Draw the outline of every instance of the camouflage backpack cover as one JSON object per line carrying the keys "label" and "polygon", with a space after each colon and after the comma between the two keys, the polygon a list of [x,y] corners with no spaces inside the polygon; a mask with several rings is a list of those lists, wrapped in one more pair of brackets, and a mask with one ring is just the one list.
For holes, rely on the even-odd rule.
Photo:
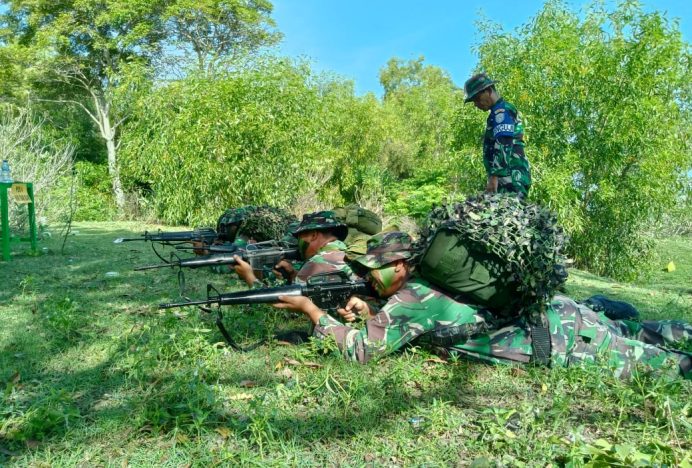
{"label": "camouflage backpack cover", "polygon": [[509,318],[541,312],[546,303],[567,278],[564,253],[565,237],[553,214],[537,205],[525,203],[512,194],[483,194],[469,198],[463,202],[432,208],[421,231],[417,247],[421,254],[417,268],[422,277],[464,301],[485,307],[500,317]]}
{"label": "camouflage backpack cover", "polygon": [[298,221],[296,217],[283,209],[266,205],[256,206],[251,205],[239,208],[229,209],[222,214],[217,223],[217,232],[220,239],[232,243],[239,234],[253,239],[258,242],[283,239],[289,230],[289,225]]}
{"label": "camouflage backpack cover", "polygon": [[332,210],[336,218],[348,226],[348,235],[344,241],[348,248],[348,254],[352,256],[365,254],[367,247],[367,240],[373,235],[380,233],[382,229],[382,220],[377,214],[370,210],[363,208],[356,204],[352,204],[344,207],[337,207]]}

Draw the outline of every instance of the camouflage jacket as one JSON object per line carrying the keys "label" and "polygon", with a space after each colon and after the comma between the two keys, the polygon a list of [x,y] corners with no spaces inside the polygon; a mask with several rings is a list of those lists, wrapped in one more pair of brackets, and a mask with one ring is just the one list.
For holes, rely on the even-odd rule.
{"label": "camouflage jacket", "polygon": [[517,192],[527,194],[531,184],[530,166],[524,152],[524,127],[521,115],[515,107],[501,98],[491,108],[487,121],[483,144],[483,160],[487,176],[498,176],[498,192]]}
{"label": "camouflage jacket", "polygon": [[321,248],[311,257],[304,262],[297,274],[296,282],[304,284],[310,276],[328,273],[345,272],[349,278],[354,280],[358,278],[354,273],[351,267],[345,260],[345,256],[347,248],[343,241],[334,240]]}
{"label": "camouflage jacket", "polygon": [[356,329],[344,325],[328,315],[322,316],[315,328],[314,333],[319,339],[332,335],[347,359],[360,362],[365,362],[374,357],[395,351],[424,334],[438,330],[453,327],[470,336],[487,330],[489,317],[475,307],[457,302],[434,288],[423,278],[413,278],[406,283],[403,288],[393,295],[376,315],[371,319],[366,321],[362,329]]}

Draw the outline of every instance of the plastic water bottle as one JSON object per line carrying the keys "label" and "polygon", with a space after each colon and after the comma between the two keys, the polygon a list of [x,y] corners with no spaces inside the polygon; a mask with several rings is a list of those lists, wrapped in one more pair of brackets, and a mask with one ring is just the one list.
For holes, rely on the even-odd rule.
{"label": "plastic water bottle", "polygon": [[0,170],[0,182],[11,183],[14,181],[11,177],[10,167],[8,161],[3,159],[2,164]]}

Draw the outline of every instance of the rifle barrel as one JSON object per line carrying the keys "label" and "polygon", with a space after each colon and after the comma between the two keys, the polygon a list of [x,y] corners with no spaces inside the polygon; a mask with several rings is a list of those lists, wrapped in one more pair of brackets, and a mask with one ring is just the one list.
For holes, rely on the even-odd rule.
{"label": "rifle barrel", "polygon": [[213,301],[205,300],[198,301],[194,301],[178,303],[165,303],[159,304],[158,309],[165,309],[181,307],[187,306],[204,305],[208,305],[214,302]]}
{"label": "rifle barrel", "polygon": [[139,271],[146,270],[163,268],[168,267],[173,267],[179,265],[177,264],[179,263],[176,262],[172,263],[167,263],[152,265],[142,266],[134,268],[134,271]]}

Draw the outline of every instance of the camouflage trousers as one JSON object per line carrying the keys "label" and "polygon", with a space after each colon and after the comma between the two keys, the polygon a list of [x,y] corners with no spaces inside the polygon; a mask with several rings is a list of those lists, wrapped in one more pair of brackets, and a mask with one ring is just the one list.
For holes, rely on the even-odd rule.
{"label": "camouflage trousers", "polygon": [[524,171],[521,169],[514,169],[510,171],[510,175],[505,177],[498,177],[498,184],[497,193],[516,193],[521,198],[525,198],[528,194],[531,184],[529,173]]}
{"label": "camouflage trousers", "polygon": [[[692,339],[692,324],[680,321],[647,321],[639,323],[628,321],[613,321],[598,313],[565,297],[558,297],[553,301],[546,314],[548,320],[551,343],[550,365],[569,367],[573,366],[600,365],[611,369],[616,377],[627,378],[637,372],[638,368],[653,369],[676,375],[680,372],[685,378],[692,379],[692,353],[666,348],[674,346],[689,346]],[[533,354],[531,335],[528,327],[518,324],[501,328],[491,333],[480,335],[451,347],[450,352],[460,356],[491,363],[530,362]]]}

